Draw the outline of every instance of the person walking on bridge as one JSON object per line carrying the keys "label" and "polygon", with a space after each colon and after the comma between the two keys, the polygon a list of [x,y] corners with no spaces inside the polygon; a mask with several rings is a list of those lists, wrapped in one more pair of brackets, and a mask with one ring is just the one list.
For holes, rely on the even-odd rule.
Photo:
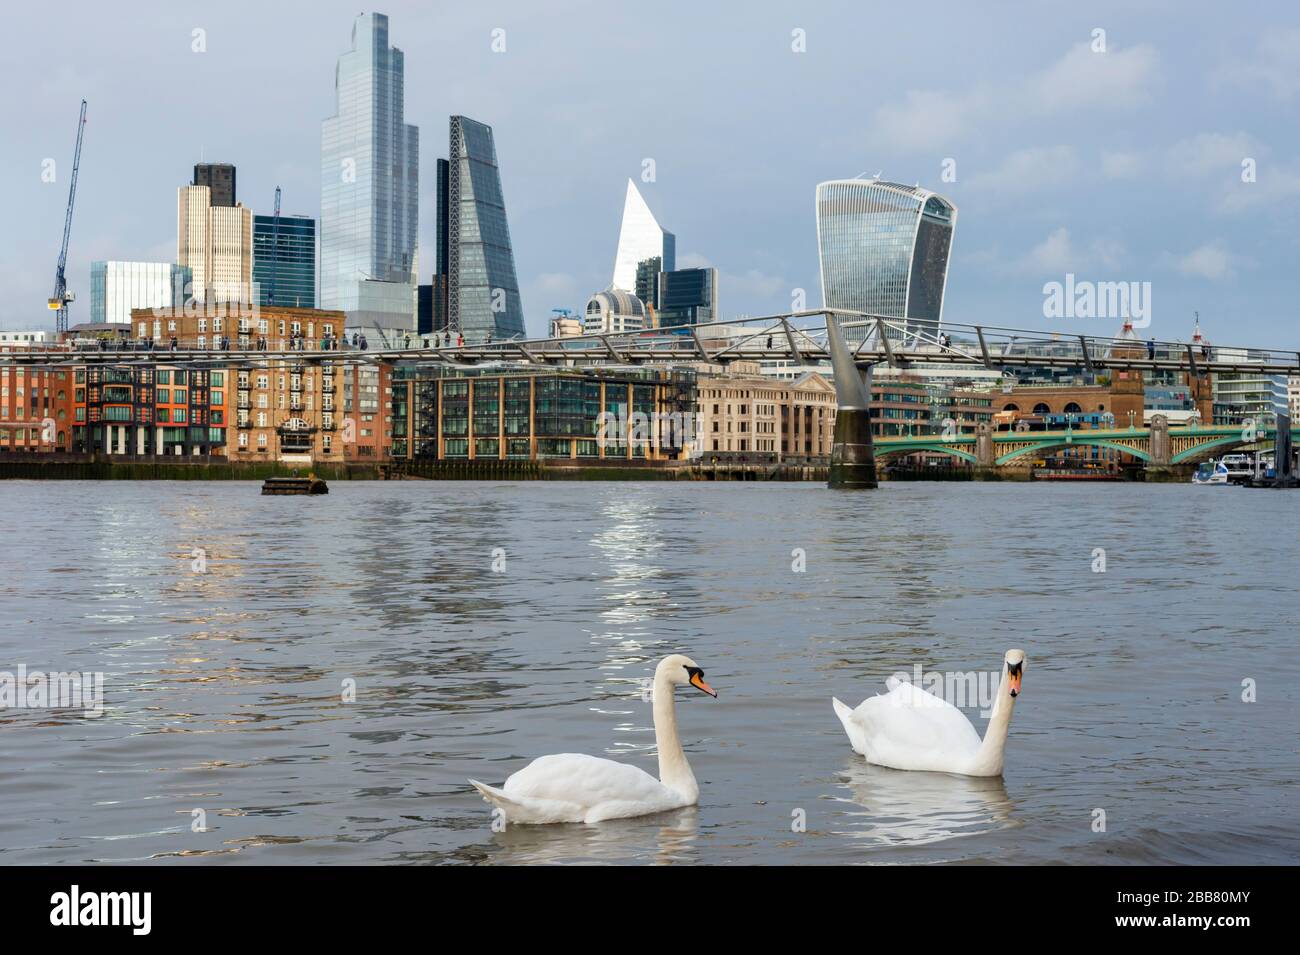
{"label": "person walking on bridge", "polygon": [[1147,347],[1147,351],[1149,360],[1154,360],[1156,351],[1156,347],[1154,339],[1152,338],[1148,340]]}

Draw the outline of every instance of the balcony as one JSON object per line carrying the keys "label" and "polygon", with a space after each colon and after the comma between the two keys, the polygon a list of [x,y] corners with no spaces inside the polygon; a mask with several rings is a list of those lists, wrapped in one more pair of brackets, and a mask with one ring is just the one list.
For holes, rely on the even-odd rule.
{"label": "balcony", "polygon": [[336,392],[336,387],[332,380],[327,379],[322,382],[321,388],[321,392],[327,394],[332,394]]}
{"label": "balcony", "polygon": [[237,428],[242,430],[243,429],[249,429],[255,426],[251,420],[242,420],[237,423]]}

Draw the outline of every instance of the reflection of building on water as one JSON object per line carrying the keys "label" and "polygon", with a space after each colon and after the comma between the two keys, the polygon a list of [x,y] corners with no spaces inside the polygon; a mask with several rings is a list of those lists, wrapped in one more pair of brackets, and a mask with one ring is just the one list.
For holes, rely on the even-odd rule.
{"label": "reflection of building on water", "polygon": [[844,816],[849,828],[843,833],[885,845],[905,844],[916,845],[929,844],[1018,825],[1014,818],[1014,807],[1001,777],[967,777],[941,773],[901,771],[870,765],[856,755],[842,775],[851,794],[849,800],[866,811],[845,810]]}

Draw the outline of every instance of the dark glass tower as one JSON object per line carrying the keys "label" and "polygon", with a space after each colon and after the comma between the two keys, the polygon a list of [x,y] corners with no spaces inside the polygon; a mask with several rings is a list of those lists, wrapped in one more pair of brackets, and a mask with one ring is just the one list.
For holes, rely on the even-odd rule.
{"label": "dark glass tower", "polygon": [[660,273],[658,280],[657,314],[660,327],[671,327],[706,323],[717,320],[717,285],[716,268],[694,268]]}
{"label": "dark glass tower", "polygon": [[259,304],[311,308],[315,307],[316,220],[307,217],[280,215],[277,233],[275,216],[255,215],[253,219],[253,259],[252,274]]}
{"label": "dark glass tower", "polygon": [[[449,160],[438,163],[438,219],[437,258],[434,291],[435,328],[446,328],[464,335],[467,342],[498,341],[524,335],[525,328],[493,136],[491,127],[463,116],[451,116]],[[446,319],[439,323],[441,309]]]}
{"label": "dark glass tower", "polygon": [[211,193],[210,205],[216,207],[233,207],[236,202],[236,170],[234,165],[222,163],[201,163],[194,166],[193,186],[209,186]]}

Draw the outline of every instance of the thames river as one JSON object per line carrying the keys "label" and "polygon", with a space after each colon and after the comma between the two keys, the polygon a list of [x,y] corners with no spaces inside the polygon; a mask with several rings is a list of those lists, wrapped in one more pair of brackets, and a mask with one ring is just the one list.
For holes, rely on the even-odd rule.
{"label": "thames river", "polygon": [[[334,482],[328,497],[261,497],[256,483],[3,482],[0,671],[103,673],[103,711],[13,705],[0,711],[0,863],[389,863],[874,864],[907,862],[1044,863],[1300,863],[1297,733],[1300,721],[1298,494],[1185,485],[894,483],[873,492],[831,492],[819,484]],[[658,659],[677,650],[695,657],[720,698],[678,689],[678,725],[701,791],[697,809],[596,825],[493,828],[491,814],[466,777],[497,784],[539,754],[586,751],[656,770],[651,712],[644,689]],[[855,706],[897,671],[990,672],[1013,646],[1028,655],[1001,780],[870,768],[850,748],[829,701],[833,695]]]}

